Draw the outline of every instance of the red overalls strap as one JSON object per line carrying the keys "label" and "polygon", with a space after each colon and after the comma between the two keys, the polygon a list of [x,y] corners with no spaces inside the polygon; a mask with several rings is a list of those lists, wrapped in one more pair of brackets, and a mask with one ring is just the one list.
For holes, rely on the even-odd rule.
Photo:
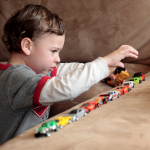
{"label": "red overalls strap", "polygon": [[47,80],[52,78],[53,77],[57,75],[57,69],[58,68],[54,67],[52,73],[51,72],[51,77],[45,76],[42,77],[37,86],[34,93],[33,98],[33,103],[35,106],[39,106],[37,107],[36,107],[33,109],[31,110],[40,118],[41,118],[49,107],[50,106],[42,106],[39,102],[40,94],[43,87]]}

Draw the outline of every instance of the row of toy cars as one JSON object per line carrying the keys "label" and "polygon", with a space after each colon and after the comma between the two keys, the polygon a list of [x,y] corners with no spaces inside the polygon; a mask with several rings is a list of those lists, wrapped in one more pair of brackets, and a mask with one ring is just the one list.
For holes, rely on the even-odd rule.
{"label": "row of toy cars", "polygon": [[[115,86],[120,83],[124,80],[128,78],[129,77],[129,73],[125,71],[127,69],[125,68],[117,67],[114,72],[114,74],[116,77],[115,81],[114,79],[113,81],[110,77],[107,81],[107,83],[111,85],[111,86]],[[135,85],[141,83],[143,82],[141,81],[145,81],[145,76],[142,72],[138,72],[136,73],[135,73],[131,79],[128,81],[133,81],[133,82]]]}
{"label": "row of toy cars", "polygon": [[88,113],[92,110],[97,109],[95,108],[99,107],[104,104],[107,103],[108,99],[107,101],[109,95],[111,94],[106,94],[102,96],[101,96],[97,99],[96,100],[91,102],[87,102],[80,106],[80,108],[76,109],[74,109],[64,116],[61,116],[51,121],[49,121],[45,123],[43,123],[41,127],[36,129],[35,136],[35,137],[46,136],[50,136],[51,134],[51,132],[60,130],[61,129],[67,124],[69,124],[75,121],[77,121],[82,117],[87,115],[87,113]]}
{"label": "row of toy cars", "polygon": [[49,121],[43,124],[42,125],[41,127],[36,129],[35,136],[35,137],[46,136],[50,136],[51,134],[51,132],[60,130],[61,129],[67,124],[69,124],[75,121],[78,121],[79,119],[80,118],[87,115],[87,113],[85,109],[79,108],[80,109],[75,109],[70,112],[70,113],[65,116],[61,116],[51,121]]}
{"label": "row of toy cars", "polygon": [[[138,72],[134,74],[132,78],[122,84],[122,86],[118,86],[114,91],[109,91],[108,94],[112,94],[113,96],[113,98],[111,100],[117,97],[120,97],[120,95],[123,95],[131,90],[132,90],[132,87],[133,89],[135,85],[138,84],[142,83],[142,81],[145,81],[145,76],[142,72]],[[116,77],[116,78],[117,79],[113,80],[109,78],[107,81],[107,83],[113,86],[117,86],[116,85],[124,80],[129,77],[129,75],[126,71],[125,72],[126,68],[117,67],[114,72],[114,73]]]}
{"label": "row of toy cars", "polygon": [[[135,85],[142,82],[143,81],[145,81],[145,76],[143,73],[139,72],[134,74],[133,78],[132,78],[128,81],[123,83],[122,86],[120,86],[116,87],[116,89],[112,91],[110,91],[106,94],[103,94],[98,97],[100,98],[98,98],[93,101],[87,102],[81,105],[80,108],[72,110],[72,111],[64,116],[61,116],[51,121],[49,121],[45,123],[43,123],[41,127],[36,129],[35,136],[35,137],[46,136],[50,136],[52,131],[57,131],[61,129],[67,124],[69,124],[75,121],[78,121],[81,117],[85,116],[91,111],[102,105],[107,103],[108,101],[112,101],[113,99],[118,98],[121,96],[119,95],[123,95],[131,90],[134,86]],[[114,73],[116,77],[115,82],[110,79],[109,79],[107,83],[113,86],[114,86],[128,77],[129,75],[126,71],[125,73],[125,68],[123,68],[117,67],[114,72]]]}
{"label": "row of toy cars", "polygon": [[[61,116],[51,121],[49,121],[43,124],[42,125],[41,127],[36,129],[35,136],[35,137],[46,136],[50,136],[51,134],[51,132],[60,130],[61,129],[67,124],[69,124],[75,121],[77,121],[82,117],[87,115],[87,113],[88,113],[92,110],[97,109],[95,108],[99,107],[104,104],[107,103],[107,98],[105,98],[102,96],[99,97],[99,98],[94,101],[90,102],[87,102],[80,106],[80,108],[76,109],[74,109],[67,114],[65,115],[67,116]],[[107,97],[110,94],[106,94]]]}

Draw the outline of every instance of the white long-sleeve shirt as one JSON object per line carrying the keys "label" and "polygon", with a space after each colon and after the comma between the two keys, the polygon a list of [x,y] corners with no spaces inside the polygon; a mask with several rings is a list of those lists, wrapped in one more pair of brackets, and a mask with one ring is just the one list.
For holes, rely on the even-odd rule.
{"label": "white long-sleeve shirt", "polygon": [[71,100],[78,96],[82,93],[86,91],[92,86],[97,83],[101,80],[108,76],[109,76],[109,72],[108,67],[106,63],[103,58],[100,57],[95,60],[91,62],[83,64],[84,63],[60,63],[57,67],[57,76],[52,78],[52,79],[47,80],[47,81],[43,87],[43,88],[40,95],[39,102],[43,105],[49,105],[53,103],[54,102],[64,101]]}

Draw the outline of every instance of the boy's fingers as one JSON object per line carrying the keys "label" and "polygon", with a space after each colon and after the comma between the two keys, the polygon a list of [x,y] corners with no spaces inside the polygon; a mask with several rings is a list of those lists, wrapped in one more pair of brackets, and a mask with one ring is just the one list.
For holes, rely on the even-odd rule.
{"label": "boy's fingers", "polygon": [[114,74],[110,74],[110,76],[109,77],[113,80],[115,80],[116,76]]}
{"label": "boy's fingers", "polygon": [[113,66],[119,67],[117,66],[124,68],[124,64],[122,62],[118,62],[118,63]]}
{"label": "boy's fingers", "polygon": [[121,53],[132,53],[136,55],[138,55],[138,51],[132,47],[130,46],[123,46],[119,49],[121,49]]}
{"label": "boy's fingers", "polygon": [[129,48],[129,52],[134,54],[137,55],[138,55],[138,51],[137,50],[133,48]]}
{"label": "boy's fingers", "polygon": [[138,58],[138,55],[132,54],[134,53],[126,52],[125,54],[125,58],[126,57]]}

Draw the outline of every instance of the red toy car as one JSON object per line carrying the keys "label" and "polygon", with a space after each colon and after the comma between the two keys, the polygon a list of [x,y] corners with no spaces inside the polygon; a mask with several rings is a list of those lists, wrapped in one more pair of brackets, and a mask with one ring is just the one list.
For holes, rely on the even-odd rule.
{"label": "red toy car", "polygon": [[140,77],[141,76],[142,77],[142,81],[145,81],[145,74],[144,76],[143,72],[138,72],[136,73],[135,73],[133,77]]}
{"label": "red toy car", "polygon": [[96,107],[97,107],[95,102],[89,102],[85,103],[79,107],[85,109],[85,110],[88,114],[91,110],[96,109]]}
{"label": "red toy car", "polygon": [[130,89],[129,85],[125,85],[123,86],[118,87],[117,86],[116,91],[120,91],[120,95],[124,95],[126,93],[130,91]]}

